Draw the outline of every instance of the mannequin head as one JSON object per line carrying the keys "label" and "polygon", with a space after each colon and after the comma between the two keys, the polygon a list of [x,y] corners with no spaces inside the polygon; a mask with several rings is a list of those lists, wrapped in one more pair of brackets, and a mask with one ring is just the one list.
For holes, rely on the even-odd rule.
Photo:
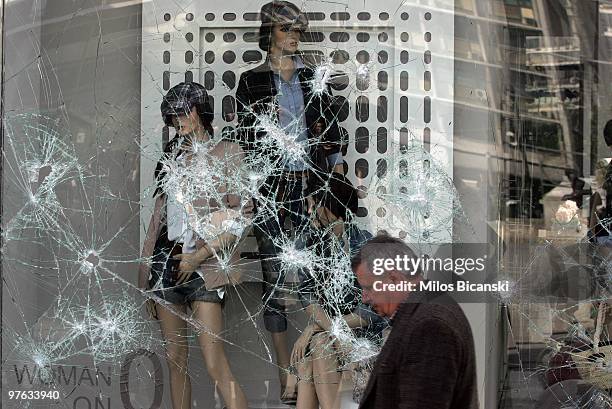
{"label": "mannequin head", "polygon": [[286,1],[273,1],[263,6],[260,13],[261,17],[261,24],[259,34],[259,47],[270,54],[278,56],[295,54],[298,50],[301,33],[307,29],[308,25],[308,20],[298,7],[291,3]]}
{"label": "mannequin head", "polygon": [[195,105],[187,115],[180,115],[172,116],[172,122],[177,134],[181,136],[186,136],[200,131],[205,128],[201,118],[198,113]]}
{"label": "mannequin head", "polygon": [[338,221],[346,221],[351,218],[352,214],[357,213],[358,203],[358,199],[356,190],[350,181],[345,176],[338,173],[332,173],[331,177],[328,182],[327,189],[318,189],[312,194],[314,206],[308,211],[315,216],[313,222],[316,228],[326,227]]}
{"label": "mannequin head", "polygon": [[213,112],[208,95],[204,87],[200,84],[192,82],[187,83],[183,82],[171,88],[164,97],[160,109],[165,124],[170,127],[174,127],[178,135],[185,136],[200,130],[206,130],[211,136],[213,132],[212,127]]}
{"label": "mannequin head", "polygon": [[294,55],[298,50],[301,31],[298,29],[290,25],[275,25],[272,31],[271,38],[271,44],[269,53],[273,55]]}

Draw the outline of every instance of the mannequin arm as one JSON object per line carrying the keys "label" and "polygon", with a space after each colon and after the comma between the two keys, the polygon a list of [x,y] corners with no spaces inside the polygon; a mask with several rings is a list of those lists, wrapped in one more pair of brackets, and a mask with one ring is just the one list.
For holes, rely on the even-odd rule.
{"label": "mannequin arm", "polygon": [[[145,259],[149,258],[153,255],[155,243],[158,236],[161,224],[161,220],[165,199],[163,195],[159,195],[156,200],[152,216],[147,230],[142,252],[142,258]],[[150,266],[144,262],[140,264],[138,282],[139,288],[147,288],[150,268]]]}
{"label": "mannequin arm", "polygon": [[[329,331],[331,327],[332,322],[327,313],[323,309],[320,305],[316,304],[310,304],[306,309],[309,314],[313,319],[314,323],[320,330]],[[358,315],[353,313],[351,313],[343,316],[342,318],[347,324],[349,328],[360,328],[368,324]]]}

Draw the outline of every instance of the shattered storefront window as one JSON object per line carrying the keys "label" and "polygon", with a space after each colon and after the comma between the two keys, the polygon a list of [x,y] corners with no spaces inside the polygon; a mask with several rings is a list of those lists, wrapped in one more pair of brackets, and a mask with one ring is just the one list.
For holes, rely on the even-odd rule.
{"label": "shattered storefront window", "polygon": [[612,408],[611,274],[610,149],[612,145],[611,74],[612,3],[606,0],[430,0],[248,1],[78,0],[70,2],[15,0],[2,3],[2,236],[2,406],[9,408],[280,408],[287,407],[356,408],[363,397],[377,358],[392,329],[390,317],[380,315],[356,278],[355,256],[363,244],[381,235],[396,237],[410,245],[433,288],[448,291],[462,306],[474,338],[480,408]]}

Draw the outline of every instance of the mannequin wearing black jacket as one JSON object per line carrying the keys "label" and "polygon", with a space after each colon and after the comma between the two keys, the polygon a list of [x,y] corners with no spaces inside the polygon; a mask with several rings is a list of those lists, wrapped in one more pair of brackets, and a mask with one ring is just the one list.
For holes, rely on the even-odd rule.
{"label": "mannequin wearing black jacket", "polygon": [[[270,176],[259,192],[268,204],[274,204],[279,213],[257,223],[254,230],[257,239],[263,274],[263,288],[264,324],[272,336],[280,375],[281,387],[285,389],[290,358],[286,337],[287,323],[283,297],[278,288],[284,285],[285,277],[280,276],[277,256],[280,251],[271,239],[281,236],[286,216],[290,217],[293,232],[297,237],[308,224],[304,193],[306,186],[320,183],[328,178],[332,168],[342,173],[340,146],[341,138],[334,101],[329,87],[322,92],[313,91],[315,71],[306,65],[298,48],[301,33],[307,28],[308,22],[305,15],[294,4],[284,1],[274,1],[262,6],[259,48],[268,53],[265,63],[242,74],[236,93],[239,140],[248,158],[264,159],[271,164],[278,163],[278,158],[257,144],[265,135],[264,130],[257,130],[258,116],[275,114],[279,126],[289,134],[297,134],[296,139],[305,145],[308,153],[298,166],[287,165]],[[283,401],[290,401],[291,391],[283,391]],[[264,204],[255,202],[255,211],[261,213]]]}

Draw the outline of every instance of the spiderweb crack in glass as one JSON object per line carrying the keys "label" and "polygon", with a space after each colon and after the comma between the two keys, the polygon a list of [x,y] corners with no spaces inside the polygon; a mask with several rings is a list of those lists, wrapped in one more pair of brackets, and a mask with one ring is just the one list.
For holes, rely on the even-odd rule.
{"label": "spiderweb crack in glass", "polygon": [[386,226],[390,231],[401,230],[407,233],[411,242],[420,243],[431,243],[439,240],[440,234],[449,232],[453,220],[467,222],[460,201],[459,196],[450,177],[444,169],[432,155],[424,149],[420,141],[412,139],[404,145],[398,147],[399,153],[393,155],[391,169],[373,181],[373,190],[377,192],[377,196],[389,211],[389,215],[380,227]]}
{"label": "spiderweb crack in glass", "polygon": [[283,240],[278,240],[278,246],[281,250],[281,251],[278,257],[281,263],[281,267],[288,273],[294,273],[302,269],[309,271],[321,260],[315,253],[306,249],[297,249],[298,244],[296,240],[289,239]]}
{"label": "spiderweb crack in glass", "polygon": [[[218,140],[206,142],[194,142],[192,149],[193,153],[188,160],[184,157],[179,160],[169,156],[164,158],[161,162],[165,176],[160,185],[170,199],[175,201],[183,207],[189,218],[189,224],[199,237],[206,241],[212,240],[224,233],[237,233],[242,234],[243,229],[251,224],[251,220],[244,215],[243,211],[250,203],[250,197],[246,193],[258,189],[263,178],[249,172],[249,166],[243,162],[237,154],[226,152],[219,158],[209,153],[217,148]],[[240,202],[237,206],[230,206],[227,197],[232,195]]]}
{"label": "spiderweb crack in glass", "polygon": [[311,88],[314,94],[319,94],[328,93],[330,81],[335,72],[333,65],[327,60],[322,62],[314,68],[315,73],[314,77],[311,81]]}
{"label": "spiderweb crack in glass", "polygon": [[264,152],[268,151],[280,157],[282,162],[293,162],[307,159],[307,145],[298,140],[299,134],[290,134],[280,127],[274,115],[270,109],[270,113],[256,115],[257,120],[255,127],[257,132],[262,132],[263,137],[259,138],[256,142],[256,147]]}

